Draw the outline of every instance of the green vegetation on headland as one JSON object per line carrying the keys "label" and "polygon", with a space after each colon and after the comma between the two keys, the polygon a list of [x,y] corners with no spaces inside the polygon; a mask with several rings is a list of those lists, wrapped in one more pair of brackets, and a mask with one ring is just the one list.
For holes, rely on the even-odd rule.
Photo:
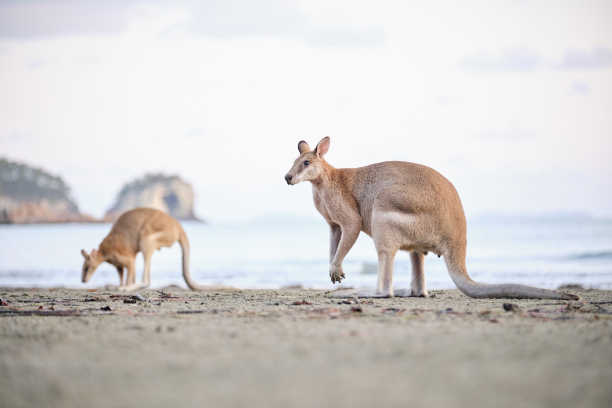
{"label": "green vegetation on headland", "polygon": [[70,208],[74,211],[78,212],[78,207],[70,195],[70,188],[61,177],[50,174],[44,170],[2,158],[0,158],[0,197],[4,198],[8,197],[17,202],[30,202],[43,200],[56,201],[63,201],[69,204]]}
{"label": "green vegetation on headland", "polygon": [[71,196],[70,188],[61,177],[53,175],[41,169],[2,158],[0,162],[0,223],[27,223],[50,222],[72,222],[93,221],[92,217],[81,214],[76,203]]}

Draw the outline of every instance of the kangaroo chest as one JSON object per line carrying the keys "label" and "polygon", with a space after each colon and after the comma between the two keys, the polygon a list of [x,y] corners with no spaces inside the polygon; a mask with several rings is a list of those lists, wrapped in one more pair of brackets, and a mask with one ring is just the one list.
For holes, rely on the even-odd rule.
{"label": "kangaroo chest", "polygon": [[355,222],[359,218],[359,214],[356,203],[352,200],[347,199],[343,194],[335,191],[328,191],[324,189],[318,188],[313,185],[313,198],[315,206],[321,215],[325,218],[328,223],[332,224],[343,225],[349,222]]}

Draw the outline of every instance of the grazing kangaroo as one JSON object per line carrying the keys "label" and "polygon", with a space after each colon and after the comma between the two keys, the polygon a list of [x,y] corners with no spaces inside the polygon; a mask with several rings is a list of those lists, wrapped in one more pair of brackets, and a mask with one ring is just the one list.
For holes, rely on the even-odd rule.
{"label": "grazing kangaroo", "polygon": [[360,292],[357,296],[394,296],[392,281],[394,256],[398,250],[410,251],[412,266],[411,291],[395,291],[396,296],[427,296],[423,269],[424,255],[431,252],[444,257],[451,278],[462,293],[474,298],[538,298],[576,300],[578,296],[517,284],[484,284],[473,281],[467,273],[466,264],[466,221],[460,198],[451,182],[434,170],[422,165],[406,162],[384,162],[358,168],[336,169],[326,162],[323,157],[329,151],[330,137],[324,137],[313,151],[305,141],[298,142],[299,156],[284,178],[291,186],[303,181],[311,181],[315,206],[330,226],[330,276],[332,283],[339,282],[345,277],[341,264],[362,230],[372,237],[378,254],[378,283],[376,292]]}
{"label": "grazing kangaroo", "polygon": [[[189,271],[189,260],[190,248],[187,236],[179,222],[162,211],[148,208],[138,208],[123,213],[114,224],[110,232],[101,243],[98,250],[93,249],[88,255],[85,250],[81,250],[84,260],[82,271],[82,282],[86,283],[92,276],[98,266],[103,262],[107,262],[115,266],[119,274],[119,291],[130,291],[148,288],[150,284],[151,258],[154,251],[164,247],[171,247],[177,240],[182,248],[182,264],[183,276],[189,288],[193,290],[200,290],[204,288],[192,281]],[[135,284],[135,259],[138,252],[142,252],[144,257],[144,271],[142,284]],[[127,276],[124,282],[124,268],[127,268]]]}

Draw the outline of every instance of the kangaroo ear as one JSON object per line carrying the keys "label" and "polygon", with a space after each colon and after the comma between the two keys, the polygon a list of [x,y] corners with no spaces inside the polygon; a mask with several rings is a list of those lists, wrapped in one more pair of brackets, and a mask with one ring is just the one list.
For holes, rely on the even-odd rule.
{"label": "kangaroo ear", "polygon": [[85,250],[83,249],[81,249],[81,253],[84,258],[87,259],[89,258],[89,256]]}
{"label": "kangaroo ear", "polygon": [[317,156],[322,157],[328,152],[330,145],[330,137],[326,136],[318,143],[315,149],[315,154],[316,152]]}
{"label": "kangaroo ear", "polygon": [[310,147],[306,141],[302,140],[299,142],[298,143],[298,150],[300,154],[311,151]]}

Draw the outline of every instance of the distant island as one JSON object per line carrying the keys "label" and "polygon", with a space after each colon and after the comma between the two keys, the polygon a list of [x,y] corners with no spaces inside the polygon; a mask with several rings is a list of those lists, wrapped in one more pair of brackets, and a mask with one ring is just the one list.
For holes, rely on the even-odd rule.
{"label": "distant island", "polygon": [[155,208],[165,212],[180,220],[190,220],[201,221],[194,213],[194,194],[193,187],[188,183],[176,175],[167,175],[159,173],[157,174],[147,174],[142,177],[132,181],[123,186],[118,195],[113,205],[107,212],[104,218],[110,221],[115,220],[119,215],[128,210],[139,207],[146,207]]}
{"label": "distant island", "polygon": [[70,187],[61,177],[27,164],[0,158],[0,224],[57,223],[84,222],[111,222],[124,212],[139,207],[146,207],[159,209],[180,220],[203,221],[194,215],[194,192],[192,186],[177,175],[147,174],[126,184],[122,187],[113,204],[102,220],[82,213],[72,196]]}
{"label": "distant island", "polygon": [[6,224],[19,223],[51,223],[74,222],[93,222],[95,218],[80,212],[77,205],[71,196],[70,189],[61,177],[50,174],[44,170],[21,163],[8,160],[0,157],[0,223]]}

